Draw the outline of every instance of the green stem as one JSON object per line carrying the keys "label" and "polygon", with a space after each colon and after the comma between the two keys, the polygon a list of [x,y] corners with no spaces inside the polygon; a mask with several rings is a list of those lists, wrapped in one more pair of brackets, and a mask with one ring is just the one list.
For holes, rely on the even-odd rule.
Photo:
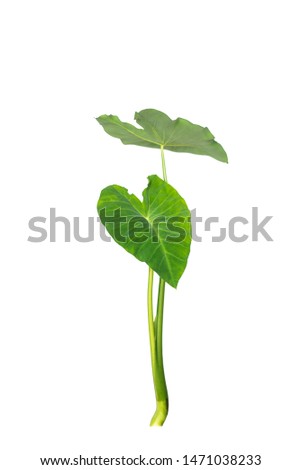
{"label": "green stem", "polygon": [[[165,282],[161,277],[159,282],[158,299],[156,317],[154,321],[153,312],[152,292],[153,290],[153,271],[149,268],[148,295],[148,319],[151,354],[152,369],[154,385],[156,397],[156,410],[152,418],[150,425],[153,426],[162,426],[166,419],[168,412],[168,394],[165,377],[163,359],[163,349],[162,345],[163,329],[163,314],[164,306]],[[167,182],[167,177],[163,146],[161,146],[161,155],[163,175],[165,181]]]}
{"label": "green stem", "polygon": [[168,412],[168,394],[165,377],[163,359],[162,339],[163,327],[164,293],[165,295],[165,281],[160,277],[159,286],[157,310],[155,325],[156,353],[156,386],[155,384],[157,405],[155,413],[151,421],[151,426],[155,425],[162,426],[166,419]]}
{"label": "green stem", "polygon": [[[147,298],[148,310],[148,321],[149,335],[150,343],[151,357],[151,361],[154,384],[155,386],[156,363],[156,349],[155,334],[155,330],[153,314],[153,302],[152,298],[153,294],[153,283],[154,271],[149,267],[148,284],[148,294]],[[156,386],[155,389],[156,392]]]}
{"label": "green stem", "polygon": [[164,181],[167,182],[167,178],[166,167],[164,155],[164,148],[161,144],[160,150],[161,148],[161,154],[162,168]]}
{"label": "green stem", "polygon": [[162,342],[163,324],[164,298],[165,292],[165,281],[160,277],[159,286],[157,312],[155,326],[156,348],[156,354],[158,369],[160,370],[163,377],[164,378],[165,388],[166,389],[165,377],[164,377],[163,354]]}
{"label": "green stem", "polygon": [[168,410],[168,395],[164,373],[162,349],[163,310],[164,304],[164,298],[165,282],[160,278],[156,320],[154,322],[153,311],[153,302],[152,298],[153,292],[153,283],[154,271],[149,267],[148,286],[148,322],[150,343],[152,371],[157,405],[156,410],[150,424],[152,426],[162,426],[167,416]]}

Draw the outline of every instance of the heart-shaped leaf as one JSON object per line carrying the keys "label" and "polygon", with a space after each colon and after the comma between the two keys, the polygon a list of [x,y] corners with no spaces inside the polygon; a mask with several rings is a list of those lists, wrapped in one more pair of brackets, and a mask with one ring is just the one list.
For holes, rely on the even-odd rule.
{"label": "heart-shaped leaf", "polygon": [[227,155],[222,146],[214,140],[214,137],[208,129],[192,123],[186,119],[178,118],[172,121],[165,113],[152,109],[146,109],[135,114],[135,120],[142,128],[138,128],[131,124],[121,121],[117,116],[111,115],[103,115],[97,118],[97,120],[108,134],[121,140],[125,144],[129,144],[154,148],[162,148],[176,152],[182,152],[210,156],[222,162],[228,162]]}
{"label": "heart-shaped leaf", "polygon": [[129,194],[127,189],[117,185],[111,185],[102,190],[97,207],[101,221],[115,241],[139,260],[148,264],[159,276],[173,287],[176,287],[185,269],[190,249],[191,233],[190,212],[185,201],[174,188],[156,175],[148,176],[149,185],[143,192],[143,199],[142,203],[134,194]]}

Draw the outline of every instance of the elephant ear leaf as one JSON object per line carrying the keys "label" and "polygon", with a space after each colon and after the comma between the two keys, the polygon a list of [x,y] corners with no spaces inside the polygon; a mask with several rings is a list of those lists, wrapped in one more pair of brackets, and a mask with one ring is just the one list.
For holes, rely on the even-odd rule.
{"label": "elephant ear leaf", "polygon": [[153,148],[163,148],[175,152],[181,152],[202,155],[208,155],[222,162],[228,162],[227,155],[222,146],[215,140],[213,135],[208,128],[192,123],[186,119],[180,118],[173,120],[164,113],[154,109],[146,109],[135,113],[134,117],[137,123],[141,127],[137,127],[129,123],[123,122],[116,116],[112,115],[102,115],[96,119],[107,133],[112,136],[118,138],[126,145],[135,145]]}
{"label": "elephant ear leaf", "polygon": [[116,242],[139,260],[148,264],[159,276],[173,287],[176,287],[185,269],[190,250],[191,238],[191,231],[190,212],[185,201],[173,187],[156,175],[148,176],[149,185],[143,192],[143,200],[141,201],[134,195],[129,193],[126,188],[116,185],[109,186],[102,190],[97,207],[101,222]]}

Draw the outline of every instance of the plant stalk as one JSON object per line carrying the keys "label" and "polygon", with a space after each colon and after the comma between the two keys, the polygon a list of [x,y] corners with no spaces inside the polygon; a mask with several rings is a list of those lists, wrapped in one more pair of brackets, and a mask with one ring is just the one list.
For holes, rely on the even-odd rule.
{"label": "plant stalk", "polygon": [[153,283],[154,271],[149,267],[148,284],[148,294],[147,298],[148,312],[148,319],[149,337],[150,341],[151,361],[152,371],[154,382],[155,390],[156,392],[156,385],[155,381],[156,371],[156,350],[155,331],[155,327],[153,315]]}
{"label": "plant stalk", "polygon": [[161,148],[161,158],[162,164],[163,178],[165,182],[167,182],[167,178],[166,167],[164,153],[164,148],[161,144],[160,150]]}
{"label": "plant stalk", "polygon": [[[151,356],[152,372],[156,398],[156,409],[149,426],[162,426],[166,419],[168,412],[168,393],[166,383],[164,370],[162,341],[163,335],[163,316],[164,306],[165,282],[161,277],[159,283],[158,297],[156,318],[153,317],[153,302],[152,298],[153,292],[153,278],[154,272],[149,267],[148,290],[148,320]],[[166,169],[163,146],[161,146],[161,155],[163,175],[164,181],[167,181]]]}

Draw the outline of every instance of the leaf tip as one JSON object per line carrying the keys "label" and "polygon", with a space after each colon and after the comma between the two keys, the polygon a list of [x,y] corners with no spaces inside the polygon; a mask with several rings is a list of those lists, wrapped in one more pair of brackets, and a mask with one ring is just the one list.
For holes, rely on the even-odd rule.
{"label": "leaf tip", "polygon": [[224,163],[228,164],[229,162],[227,154],[225,152],[225,154],[222,160],[220,160]]}
{"label": "leaf tip", "polygon": [[105,119],[106,115],[101,115],[95,118],[98,123],[101,124],[102,124],[103,120]]}

